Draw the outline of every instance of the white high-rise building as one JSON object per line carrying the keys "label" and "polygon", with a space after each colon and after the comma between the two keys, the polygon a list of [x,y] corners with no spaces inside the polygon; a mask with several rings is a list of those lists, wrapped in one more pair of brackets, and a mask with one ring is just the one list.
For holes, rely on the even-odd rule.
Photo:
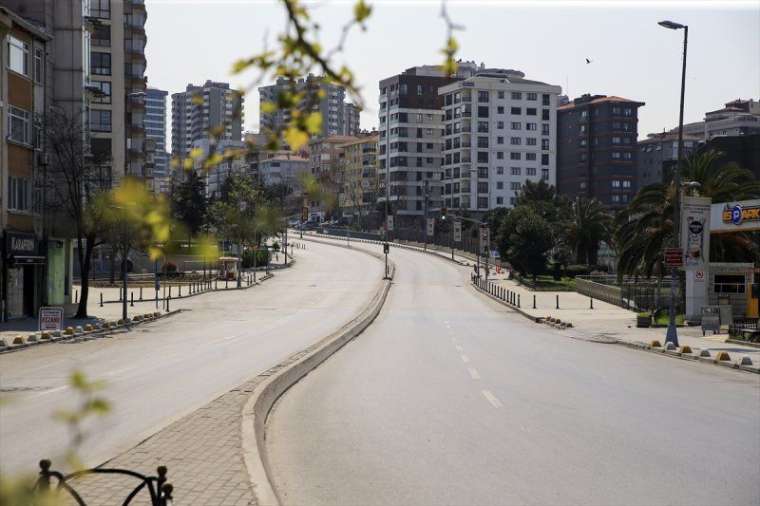
{"label": "white high-rise building", "polygon": [[561,87],[527,79],[522,72],[502,69],[481,69],[472,77],[440,87],[439,93],[443,99],[444,124],[442,167],[443,205],[448,208],[484,212],[492,208],[513,206],[525,182],[544,180],[551,185],[556,185],[557,102]]}

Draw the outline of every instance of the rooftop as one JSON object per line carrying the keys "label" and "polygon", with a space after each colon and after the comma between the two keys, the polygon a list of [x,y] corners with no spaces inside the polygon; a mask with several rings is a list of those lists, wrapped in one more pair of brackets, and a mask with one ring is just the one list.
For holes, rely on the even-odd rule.
{"label": "rooftop", "polygon": [[645,103],[617,96],[595,95],[586,94],[575,99],[567,104],[558,107],[558,110],[569,110],[573,109],[577,106],[586,105],[595,105],[605,103],[626,103],[639,106],[645,105]]}

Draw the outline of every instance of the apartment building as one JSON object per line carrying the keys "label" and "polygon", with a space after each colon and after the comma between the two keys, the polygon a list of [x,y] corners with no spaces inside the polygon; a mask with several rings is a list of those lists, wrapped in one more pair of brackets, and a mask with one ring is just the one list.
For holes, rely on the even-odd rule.
{"label": "apartment building", "polygon": [[194,142],[211,138],[218,134],[219,140],[241,141],[244,116],[243,108],[244,98],[239,92],[230,88],[229,83],[215,82],[208,80],[201,86],[188,84],[185,91],[172,94],[172,156],[181,158],[189,154]]}
{"label": "apartment building", "polygon": [[272,154],[259,162],[258,169],[259,181],[265,186],[269,186],[281,184],[286,185],[296,192],[300,192],[300,178],[302,174],[310,172],[310,162],[308,158],[299,155],[288,151],[273,152]]}
{"label": "apartment building", "polygon": [[730,102],[727,102],[723,108],[705,113],[704,124],[705,129],[704,138],[708,141],[716,137],[730,137],[756,134],[760,133],[760,102],[752,99],[747,100],[737,99]]}
{"label": "apartment building", "polygon": [[[44,169],[43,136],[43,118],[50,101],[49,75],[51,67],[47,56],[52,38],[51,34],[26,20],[7,8],[0,6],[0,30],[4,32],[2,54],[0,58],[0,155],[0,219],[3,233],[2,244],[0,287],[2,294],[0,310],[2,320],[35,315],[40,306],[49,301],[63,303],[63,273],[65,257],[61,241],[45,236],[41,186]],[[46,269],[51,269],[51,275],[46,277]]]}
{"label": "apartment building", "polygon": [[340,194],[342,189],[341,176],[341,171],[345,154],[343,146],[357,139],[356,137],[335,135],[327,137],[316,136],[312,138],[309,144],[309,170],[320,183],[323,190],[324,197],[321,202],[312,201],[307,204],[309,208],[309,219],[313,221],[322,221],[336,210],[339,204]]}
{"label": "apartment building", "polygon": [[614,96],[586,94],[558,108],[558,131],[557,148],[558,154],[557,177],[557,188],[559,193],[571,198],[581,195],[596,199],[610,207],[623,207],[632,199],[635,193],[638,152],[637,142],[638,110],[645,103]]}
{"label": "apartment building", "polygon": [[[258,87],[260,104],[269,103],[278,103],[278,97],[282,94],[291,92],[294,87],[297,92],[305,92],[317,102],[312,109],[322,114],[322,129],[318,136],[353,135],[358,131],[358,110],[355,105],[345,102],[346,91],[344,87],[326,82],[323,77],[309,74],[305,79],[299,79],[293,87],[288,79],[280,78],[272,85]],[[259,118],[260,132],[272,132],[280,130],[290,121],[290,110],[277,110],[270,112],[265,112],[263,107],[260,107]],[[323,94],[321,98],[315,98],[319,93]]]}
{"label": "apartment building", "polygon": [[166,149],[166,115],[167,107],[166,103],[168,92],[154,88],[147,88],[145,98],[145,107],[144,124],[146,139],[154,143],[153,181],[157,193],[169,193],[169,155]]}
{"label": "apartment building", "polygon": [[[670,179],[678,157],[678,133],[664,132],[659,134],[649,134],[646,139],[639,141],[637,145],[638,152],[636,166],[636,177],[634,188],[636,192],[640,189],[652,184],[661,183]],[[683,139],[683,158],[687,157],[697,149],[702,139],[701,135],[696,136],[684,134]]]}
{"label": "apartment building", "polygon": [[340,146],[343,153],[343,160],[340,179],[342,187],[340,195],[339,205],[343,212],[343,217],[349,217],[358,222],[362,222],[362,218],[374,212],[378,195],[380,182],[377,169],[378,163],[377,157],[379,136],[376,132],[372,132]]}
{"label": "apartment building", "polygon": [[439,66],[429,65],[409,68],[403,72],[380,81],[379,112],[379,144],[378,159],[381,187],[377,201],[388,202],[389,214],[395,215],[394,225],[398,228],[418,228],[422,226],[425,209],[434,210],[441,207],[441,166],[443,135],[443,98],[438,91],[441,87],[474,74],[478,67],[472,62],[461,62],[456,76],[446,76]]}
{"label": "apartment building", "polygon": [[472,77],[441,87],[438,94],[443,98],[444,126],[442,171],[443,193],[443,205],[448,208],[480,212],[499,207],[513,207],[525,182],[544,180],[554,186],[556,179],[556,154],[554,148],[557,134],[556,115],[560,87],[537,81],[525,79],[525,73],[508,69],[481,69]]}

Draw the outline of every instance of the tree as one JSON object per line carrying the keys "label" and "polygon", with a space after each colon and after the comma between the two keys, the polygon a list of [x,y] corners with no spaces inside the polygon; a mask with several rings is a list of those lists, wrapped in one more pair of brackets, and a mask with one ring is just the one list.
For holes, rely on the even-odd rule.
{"label": "tree", "polygon": [[91,152],[84,142],[83,118],[81,114],[71,114],[57,107],[51,107],[46,117],[45,138],[50,156],[48,168],[49,186],[52,191],[51,199],[45,202],[46,211],[56,218],[64,216],[73,232],[77,246],[77,258],[81,280],[80,298],[74,318],[86,318],[89,292],[89,279],[93,251],[99,244],[105,225],[105,194],[111,184],[109,166],[110,158],[101,152]]}
{"label": "tree", "polygon": [[500,253],[520,274],[530,274],[533,278],[545,271],[548,253],[553,246],[552,231],[548,222],[529,205],[516,206],[506,217],[499,228],[497,240],[500,248]]}
{"label": "tree", "polygon": [[598,200],[579,196],[569,204],[569,216],[564,231],[565,241],[573,250],[576,264],[595,264],[597,260],[597,254],[600,242],[609,239],[612,221],[612,217]]}
{"label": "tree", "polygon": [[204,226],[208,224],[208,201],[205,195],[205,183],[202,177],[194,170],[190,170],[187,174],[187,178],[181,183],[176,188],[172,195],[172,214],[186,229],[188,245],[189,246],[193,237],[203,230]]}
{"label": "tree", "polygon": [[[676,190],[672,181],[667,183],[657,183],[641,189],[626,209],[620,212],[615,219],[616,230],[614,238],[618,252],[618,275],[642,274],[649,278],[654,272],[664,273],[663,247],[673,242],[673,202]],[[741,168],[736,163],[718,164],[720,154],[713,151],[694,154],[685,161],[682,170],[682,181],[698,183],[698,195],[712,198],[714,203],[755,198],[760,196],[760,183],[754,177],[751,171]],[[750,234],[724,234],[724,236],[713,236],[711,250],[717,253],[740,250],[752,243]]]}
{"label": "tree", "polygon": [[212,223],[217,233],[222,237],[238,245],[241,249],[255,240],[257,236],[255,218],[255,212],[261,200],[261,193],[257,190],[251,177],[245,174],[230,174],[222,185],[219,198],[212,203],[210,215]]}

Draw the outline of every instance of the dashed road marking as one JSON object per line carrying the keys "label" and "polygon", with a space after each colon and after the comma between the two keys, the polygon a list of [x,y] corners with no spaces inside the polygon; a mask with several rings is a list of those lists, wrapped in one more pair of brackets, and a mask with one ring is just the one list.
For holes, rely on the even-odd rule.
{"label": "dashed road marking", "polygon": [[468,368],[468,371],[470,375],[473,380],[477,380],[481,379],[481,377],[478,372],[475,368]]}
{"label": "dashed road marking", "polygon": [[463,354],[462,353],[461,358],[464,363],[469,363],[470,360],[468,356]]}
{"label": "dashed road marking", "polygon": [[498,409],[498,408],[502,407],[502,403],[488,390],[483,390],[481,391],[483,395],[486,399],[493,407]]}

